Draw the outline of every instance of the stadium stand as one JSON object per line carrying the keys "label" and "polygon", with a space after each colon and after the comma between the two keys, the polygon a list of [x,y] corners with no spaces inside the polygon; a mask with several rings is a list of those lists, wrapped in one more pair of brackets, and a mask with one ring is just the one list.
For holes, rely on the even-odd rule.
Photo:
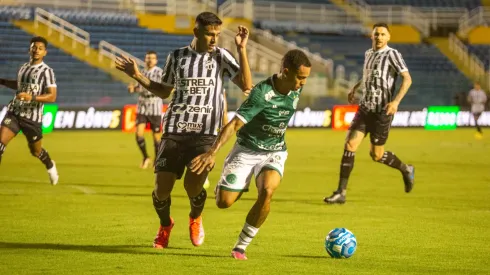
{"label": "stadium stand", "polygon": [[421,7],[462,7],[472,9],[482,5],[480,0],[364,0],[367,4],[372,5],[399,5]]}

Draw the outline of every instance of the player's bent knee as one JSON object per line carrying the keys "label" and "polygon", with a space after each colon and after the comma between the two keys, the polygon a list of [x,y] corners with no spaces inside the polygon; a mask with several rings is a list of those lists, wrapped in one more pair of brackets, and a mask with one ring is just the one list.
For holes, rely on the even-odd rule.
{"label": "player's bent knee", "polygon": [[347,151],[354,152],[357,150],[358,145],[356,144],[352,141],[347,141],[345,144],[345,148]]}
{"label": "player's bent knee", "polygon": [[218,195],[216,198],[216,203],[217,207],[221,209],[225,209],[231,207],[233,204],[235,200],[233,199]]}
{"label": "player's bent knee", "polygon": [[370,151],[370,155],[373,161],[379,162],[382,158],[383,156],[383,152],[379,153],[381,152],[376,152]]}

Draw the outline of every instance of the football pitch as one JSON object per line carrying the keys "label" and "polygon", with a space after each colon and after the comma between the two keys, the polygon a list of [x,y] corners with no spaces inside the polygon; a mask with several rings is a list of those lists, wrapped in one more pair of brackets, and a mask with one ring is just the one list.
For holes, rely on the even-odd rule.
{"label": "football pitch", "polygon": [[[257,196],[255,187],[230,209],[218,209],[214,203],[213,188],[218,179],[224,158],[231,146],[231,140],[218,157],[216,167],[209,176],[213,184],[208,190],[209,197],[203,215],[206,238],[203,247],[193,247],[189,239],[188,224],[189,203],[181,182],[174,187],[171,213],[175,221],[168,249],[156,251],[151,246],[158,227],[158,220],[152,205],[153,174],[151,170],[140,170],[138,166],[141,159],[133,134],[114,132],[56,132],[45,136],[45,147],[57,164],[60,175],[59,186],[51,186],[43,165],[30,155],[23,135],[17,138],[7,147],[0,170],[0,274],[77,274],[81,273],[120,274],[419,274],[488,274],[490,270],[490,130],[484,140],[475,140],[473,129],[430,132],[418,129],[393,129],[386,147],[406,162],[416,166],[416,180],[413,192],[405,195],[400,172],[370,160],[368,138],[358,151],[345,205],[325,205],[321,200],[336,188],[345,132],[289,129],[286,135],[289,151],[284,179],[273,199],[269,217],[247,250],[248,261],[236,261],[229,256],[244,222],[245,216]],[[324,237],[334,227],[346,227],[356,235],[358,243],[356,254],[350,259],[330,259],[324,248]],[[153,152],[152,142],[147,135],[148,152]]]}

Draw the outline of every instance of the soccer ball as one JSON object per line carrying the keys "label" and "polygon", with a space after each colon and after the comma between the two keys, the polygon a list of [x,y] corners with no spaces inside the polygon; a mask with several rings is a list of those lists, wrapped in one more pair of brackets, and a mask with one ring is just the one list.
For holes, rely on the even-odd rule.
{"label": "soccer ball", "polygon": [[357,241],[353,233],[345,228],[336,228],[331,230],[326,237],[325,242],[325,248],[329,255],[334,258],[349,258],[355,253],[357,245]]}

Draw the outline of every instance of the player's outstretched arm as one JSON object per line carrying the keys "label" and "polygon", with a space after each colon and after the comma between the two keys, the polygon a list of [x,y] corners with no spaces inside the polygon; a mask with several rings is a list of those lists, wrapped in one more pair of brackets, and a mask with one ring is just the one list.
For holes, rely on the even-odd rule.
{"label": "player's outstretched arm", "polygon": [[125,73],[129,76],[137,81],[143,87],[157,96],[164,99],[169,97],[174,87],[163,85],[160,83],[152,81],[146,77],[140,72],[136,63],[133,58],[128,58],[124,56],[120,57],[122,58],[117,58],[115,62],[116,62],[116,68],[121,71]]}
{"label": "player's outstretched arm", "polygon": [[232,81],[247,95],[253,87],[252,81],[252,77],[247,54],[246,47],[248,40],[249,34],[249,30],[244,26],[238,26],[238,31],[235,38],[235,42],[237,47],[237,50],[239,55],[240,73],[234,77]]}
{"label": "player's outstretched arm", "polygon": [[244,124],[244,122],[235,116],[223,129],[219,134],[216,140],[211,149],[207,152],[194,158],[191,162],[190,168],[192,172],[200,174],[204,171],[210,171],[214,167],[216,155],[220,149]]}
{"label": "player's outstretched arm", "polygon": [[398,106],[405,95],[408,91],[412,83],[412,80],[410,75],[408,71],[406,71],[399,74],[402,76],[403,80],[397,95],[393,101],[387,104],[386,109],[386,113],[389,115],[393,115],[397,112]]}
{"label": "player's outstretched arm", "polygon": [[30,94],[24,92],[17,94],[16,98],[19,100],[28,102],[32,101],[46,103],[53,103],[56,101],[57,95],[57,88],[55,87],[49,87],[45,89],[45,93],[41,95],[37,96],[34,96]]}
{"label": "player's outstretched arm", "polygon": [[17,90],[18,86],[17,88],[17,82],[16,80],[0,79],[0,85],[2,85],[14,90]]}

